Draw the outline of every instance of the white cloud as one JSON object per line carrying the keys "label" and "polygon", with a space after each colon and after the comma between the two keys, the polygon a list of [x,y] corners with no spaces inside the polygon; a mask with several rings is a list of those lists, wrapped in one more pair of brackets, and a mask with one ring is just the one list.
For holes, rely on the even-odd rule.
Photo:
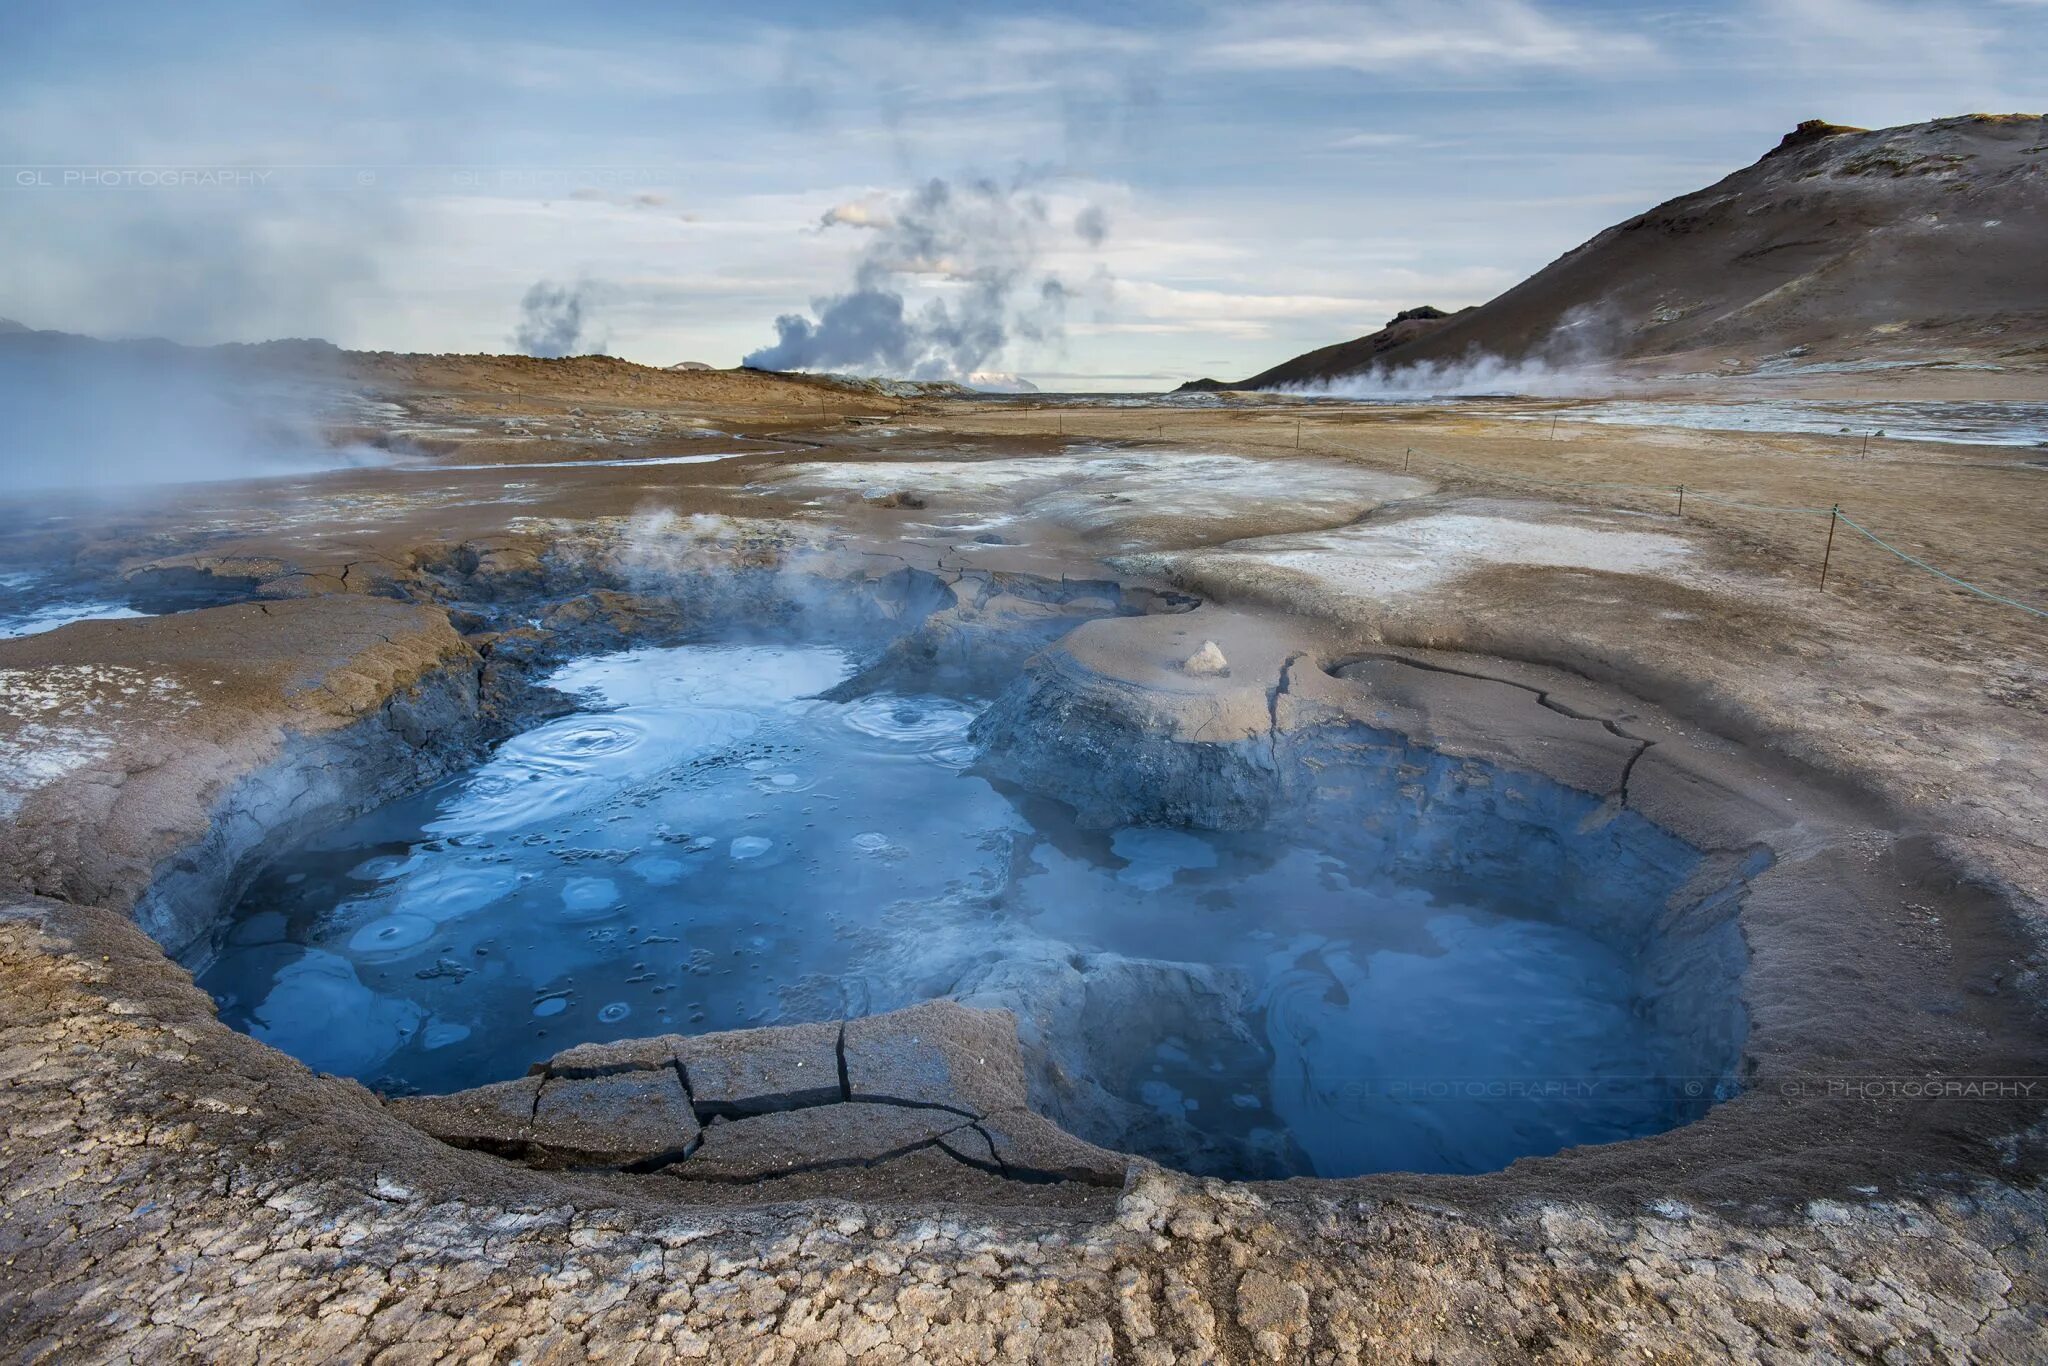
{"label": "white cloud", "polygon": [[881,229],[893,224],[895,218],[889,210],[882,195],[871,195],[833,205],[818,219],[817,230],[821,231],[836,226],[842,226],[866,229]]}
{"label": "white cloud", "polygon": [[1610,23],[1575,23],[1527,0],[1375,0],[1346,4],[1314,0],[1285,0],[1276,4],[1218,9],[1198,58],[1199,64],[1215,69],[1284,70],[1342,69],[1377,75],[1406,74],[1475,78],[1515,71],[1595,71],[1655,60],[1656,46],[1642,34],[1618,31]]}
{"label": "white cloud", "polygon": [[1414,144],[1419,141],[1417,135],[1407,133],[1362,131],[1341,136],[1326,144],[1333,150],[1348,150],[1381,149]]}
{"label": "white cloud", "polygon": [[1979,13],[1957,5],[1937,3],[1886,4],[1885,0],[1762,0],[1755,17],[1765,22],[1773,39],[1767,59],[1795,64],[1807,70],[1831,74],[1854,73],[1915,78],[1958,78],[1990,86],[1997,64],[1990,47],[2001,35],[1977,22]]}

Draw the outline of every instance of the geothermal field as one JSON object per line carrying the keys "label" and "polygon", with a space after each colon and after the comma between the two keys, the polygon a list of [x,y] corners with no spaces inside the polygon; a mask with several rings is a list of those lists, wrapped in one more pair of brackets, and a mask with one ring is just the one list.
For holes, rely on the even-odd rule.
{"label": "geothermal field", "polygon": [[10,430],[0,441],[0,1106],[0,1345],[18,1361],[2048,1361],[2048,1015],[2048,127],[2038,115],[1973,115],[1875,130],[1806,121],[1750,167],[1621,221],[1472,308],[1419,307],[1236,381],[1029,386],[958,345],[986,272],[921,314],[890,293],[896,251],[971,252],[1003,196],[939,182],[849,225],[872,234],[848,291],[785,317],[744,366],[651,365],[595,352],[578,297],[534,287],[512,354],[83,335],[51,317],[0,328]]}

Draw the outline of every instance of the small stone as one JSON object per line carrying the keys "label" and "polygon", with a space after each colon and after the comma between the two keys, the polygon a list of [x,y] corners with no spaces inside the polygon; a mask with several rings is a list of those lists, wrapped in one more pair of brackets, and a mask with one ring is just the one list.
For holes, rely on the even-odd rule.
{"label": "small stone", "polygon": [[1226,658],[1218,645],[1212,640],[1208,640],[1181,665],[1183,671],[1193,676],[1206,677],[1228,676],[1229,670]]}
{"label": "small stone", "polygon": [[870,507],[885,509],[904,509],[917,510],[927,508],[927,498],[911,489],[867,489],[862,495],[863,501]]}

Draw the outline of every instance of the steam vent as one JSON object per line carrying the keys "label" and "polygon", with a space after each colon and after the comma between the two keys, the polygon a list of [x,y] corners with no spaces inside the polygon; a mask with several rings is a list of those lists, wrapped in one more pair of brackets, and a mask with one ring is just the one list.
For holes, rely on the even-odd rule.
{"label": "steam vent", "polygon": [[1875,2],[1695,16],[1555,2],[932,13],[908,4],[478,12],[418,7],[53,17],[9,36],[0,355],[0,1357],[25,1363],[989,1363],[2048,1362],[2048,1017],[2048,121],[1920,105],[2040,87],[2044,11],[1916,19]]}

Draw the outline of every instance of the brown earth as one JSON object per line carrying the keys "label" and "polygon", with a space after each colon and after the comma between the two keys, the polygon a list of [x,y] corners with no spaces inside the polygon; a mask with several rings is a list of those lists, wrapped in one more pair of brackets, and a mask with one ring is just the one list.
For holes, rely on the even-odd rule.
{"label": "brown earth", "polygon": [[[320,1076],[218,1023],[206,998],[132,921],[148,880],[176,869],[254,772],[309,755],[346,769],[366,727],[417,739],[418,767],[379,782],[416,782],[463,755],[432,740],[490,709],[493,639],[436,603],[439,575],[515,595],[562,549],[597,544],[637,512],[715,513],[746,529],[732,553],[770,563],[796,545],[896,554],[951,575],[1022,568],[1190,589],[1246,689],[1268,633],[1327,658],[1333,698],[1360,657],[1482,674],[1478,687],[1554,691],[1575,710],[1640,725],[1792,784],[1855,830],[1803,905],[1827,910],[1832,955],[1783,973],[1773,1030],[1854,1063],[1885,1008],[1914,1012],[1915,1076],[2034,1065],[2040,931],[2048,922],[2048,660],[2038,619],[1965,595],[1839,532],[1825,594],[1816,584],[1827,520],[1676,499],[1675,485],[1760,505],[1831,505],[1994,592],[2047,601],[2048,521],[2026,456],[1976,447],[1622,428],[1512,421],[1481,409],[1335,410],[1257,401],[1202,411],[899,400],[746,375],[646,372],[610,363],[351,358],[374,397],[402,405],[389,441],[435,451],[418,469],[369,469],[245,487],[190,487],[142,503],[38,505],[13,519],[7,557],[124,570],[141,582],[228,582],[256,602],[134,622],[84,623],[0,647],[11,712],[0,723],[15,782],[72,755],[3,816],[10,909],[0,915],[6,1130],[0,1142],[0,1341],[29,1359],[1023,1360],[2036,1359],[2048,1351],[2039,1136],[2020,1106],[1846,1104],[1774,1131],[1761,1095],[1673,1135],[1522,1164],[1500,1177],[1243,1186],[1136,1168],[1122,1192],[1023,1184],[953,1161],[938,1125],[856,1177],[814,1172],[768,1190],[536,1168],[434,1142],[353,1083]],[[1063,464],[1053,493],[1011,494],[919,478],[927,460],[1014,466],[1085,441],[1108,443],[1164,482],[1098,487]],[[1319,521],[1230,492],[1231,515],[1170,495],[1180,452],[1234,453],[1260,460],[1259,488],[1380,490]],[[1564,560],[1427,538],[1440,579],[1360,578],[1392,542],[1475,525],[1562,539]],[[635,469],[590,461],[728,447],[685,431],[700,421],[744,439],[740,459]],[[767,1126],[784,1145],[860,1117],[855,1092]],[[797,461],[892,489],[882,501],[773,476]],[[1009,545],[951,535],[948,517],[1013,513]],[[1648,537],[1666,563],[1607,561],[1614,536]],[[1835,1132],[1774,1151],[1717,1135]],[[1843,972],[1836,1019],[1800,1015]],[[1429,725],[1428,687],[1409,681],[1402,713]],[[1341,554],[1301,559],[1300,536],[1340,536]],[[1801,911],[1796,879],[1773,892],[1793,932]],[[528,416],[534,430],[510,436],[478,419]],[[1553,489],[1532,478],[1654,487]]]}

